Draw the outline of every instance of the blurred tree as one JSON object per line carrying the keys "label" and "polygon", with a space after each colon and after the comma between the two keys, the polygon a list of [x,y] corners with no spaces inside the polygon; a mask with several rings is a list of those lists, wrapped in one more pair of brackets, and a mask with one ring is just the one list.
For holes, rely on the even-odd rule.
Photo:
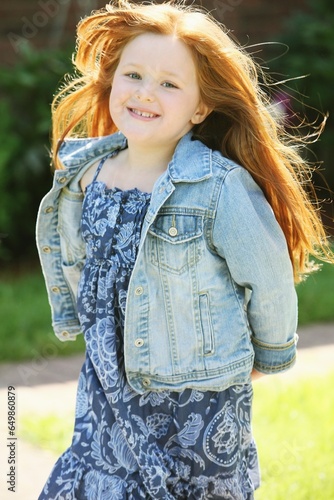
{"label": "blurred tree", "polygon": [[[274,59],[270,63],[270,70],[276,73],[275,79],[282,80],[296,77],[297,79],[288,83],[288,91],[294,99],[290,101],[294,111],[302,115],[306,115],[309,122],[316,122],[323,115],[329,115],[325,130],[318,141],[309,148],[316,156],[310,156],[311,162],[316,158],[323,163],[322,170],[328,185],[333,191],[334,187],[334,169],[332,159],[334,155],[334,120],[332,115],[334,111],[334,95],[333,91],[334,73],[334,12],[332,0],[307,0],[308,10],[301,12],[297,11],[287,19],[279,41],[287,45],[290,49],[284,56]],[[300,75],[305,77],[299,79]]]}
{"label": "blurred tree", "polygon": [[[1,114],[0,129],[0,215],[0,261],[5,262],[15,259],[25,259],[36,254],[34,236],[36,214],[40,200],[50,187],[52,179],[48,166],[49,158],[50,105],[52,96],[64,74],[71,71],[70,50],[58,50],[68,15],[68,9],[63,9],[50,25],[49,50],[36,51],[27,43],[22,43],[20,50],[20,60],[14,68],[0,68],[0,110]],[[324,174],[330,187],[334,190],[334,168],[331,161],[334,156],[334,124],[331,114],[334,110],[334,96],[332,89],[334,78],[334,13],[331,0],[308,0],[308,12],[295,12],[287,21],[280,40],[291,48],[284,57],[274,59],[270,63],[270,71],[282,80],[308,74],[306,78],[289,83],[289,93],[296,97],[292,102],[293,110],[302,114],[306,113],[311,122],[317,118],[317,109],[330,115],[326,128],[319,142],[311,146],[319,161],[324,161]],[[74,0],[80,7],[81,16],[97,7],[97,0]],[[324,188],[321,178],[317,176],[315,183]]]}
{"label": "blurred tree", "polygon": [[[73,16],[78,20],[100,6],[99,0],[69,0],[59,4],[55,2],[48,4],[44,2],[38,5],[49,18],[45,28],[46,37],[42,29],[36,29],[36,36],[32,37],[30,42],[21,34],[12,34],[18,56],[18,60],[14,67],[0,67],[0,136],[2,140],[0,144],[0,265],[19,259],[26,260],[36,255],[35,238],[35,224],[38,207],[41,199],[51,186],[52,178],[49,166],[49,138],[51,121],[50,106],[53,96],[65,74],[72,72],[71,53],[74,48],[75,38],[73,32],[72,49],[64,48],[68,26]],[[34,45],[40,46],[43,39],[44,50],[37,49]]]}
{"label": "blurred tree", "polygon": [[0,110],[1,114],[0,129],[0,190],[0,260],[4,262],[16,259],[26,259],[36,254],[34,238],[35,222],[39,202],[51,185],[52,178],[49,166],[50,105],[52,96],[64,74],[70,71],[71,67],[70,51],[35,51],[28,43],[21,46],[19,62],[13,67],[0,67]]}

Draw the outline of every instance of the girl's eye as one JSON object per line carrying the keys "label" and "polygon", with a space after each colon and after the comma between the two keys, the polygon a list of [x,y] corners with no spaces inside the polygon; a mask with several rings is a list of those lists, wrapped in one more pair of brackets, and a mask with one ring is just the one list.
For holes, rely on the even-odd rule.
{"label": "girl's eye", "polygon": [[178,87],[170,82],[165,82],[161,84],[163,85],[161,86],[164,86],[166,88],[176,88]]}
{"label": "girl's eye", "polygon": [[139,79],[141,78],[139,74],[135,72],[132,72],[125,75],[132,79]]}

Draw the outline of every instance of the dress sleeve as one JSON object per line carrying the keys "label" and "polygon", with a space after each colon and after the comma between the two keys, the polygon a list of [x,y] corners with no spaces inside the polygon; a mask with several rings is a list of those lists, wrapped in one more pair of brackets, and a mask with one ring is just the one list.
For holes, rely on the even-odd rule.
{"label": "dress sleeve", "polygon": [[232,279],[237,287],[241,287],[247,290],[245,294],[248,298],[245,308],[252,334],[251,338],[255,354],[254,368],[263,373],[273,373],[286,370],[294,363],[296,356],[296,346],[298,337],[296,333],[297,323],[297,298],[294,283],[293,271],[284,234],[275,217],[272,209],[261,190],[247,171],[241,167],[236,167],[227,173],[221,190],[213,232],[214,245],[219,255],[226,260]]}

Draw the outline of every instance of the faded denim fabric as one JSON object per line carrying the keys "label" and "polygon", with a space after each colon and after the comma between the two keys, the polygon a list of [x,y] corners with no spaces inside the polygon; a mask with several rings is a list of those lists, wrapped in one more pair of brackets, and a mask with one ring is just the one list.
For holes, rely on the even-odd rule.
{"label": "faded denim fabric", "polygon": [[[223,390],[231,385],[249,382],[252,366],[264,373],[283,371],[294,363],[296,354],[297,303],[292,268],[284,236],[263,193],[246,170],[192,138],[190,132],[181,139],[166,172],[156,182],[143,226],[138,254],[129,284],[125,318],[124,344],[126,373],[131,386],[138,393],[153,390],[194,388],[200,390]],[[76,308],[77,287],[85,257],[85,247],[80,230],[83,194],[78,181],[88,167],[113,150],[126,147],[126,139],[119,133],[107,137],[92,139],[71,139],[62,144],[59,155],[65,169],[55,172],[53,188],[42,201],[38,217],[37,232],[38,247],[51,305],[54,331],[61,340],[73,339],[80,331]]]}

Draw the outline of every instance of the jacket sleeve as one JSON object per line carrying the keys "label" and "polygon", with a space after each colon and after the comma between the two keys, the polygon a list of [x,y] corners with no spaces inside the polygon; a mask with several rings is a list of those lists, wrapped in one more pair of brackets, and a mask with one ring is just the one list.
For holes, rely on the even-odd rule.
{"label": "jacket sleeve", "polygon": [[37,246],[48,295],[49,304],[51,308],[52,324],[56,336],[62,341],[75,340],[81,330],[78,318],[76,304],[77,286],[85,258],[85,250],[80,231],[80,223],[83,194],[78,190],[70,190],[68,186],[71,177],[68,171],[58,170],[55,173],[53,186],[51,190],[43,199],[40,205],[37,219],[36,230]]}
{"label": "jacket sleeve", "polygon": [[263,373],[273,373],[286,370],[295,363],[297,338],[297,298],[294,284],[293,271],[284,235],[264,194],[246,170],[240,167],[236,167],[228,171],[222,186],[213,231],[213,236],[215,247],[220,256],[225,259],[237,291],[239,287],[247,290],[246,294],[249,298],[244,304],[252,334],[251,338],[255,354],[254,368]]}

